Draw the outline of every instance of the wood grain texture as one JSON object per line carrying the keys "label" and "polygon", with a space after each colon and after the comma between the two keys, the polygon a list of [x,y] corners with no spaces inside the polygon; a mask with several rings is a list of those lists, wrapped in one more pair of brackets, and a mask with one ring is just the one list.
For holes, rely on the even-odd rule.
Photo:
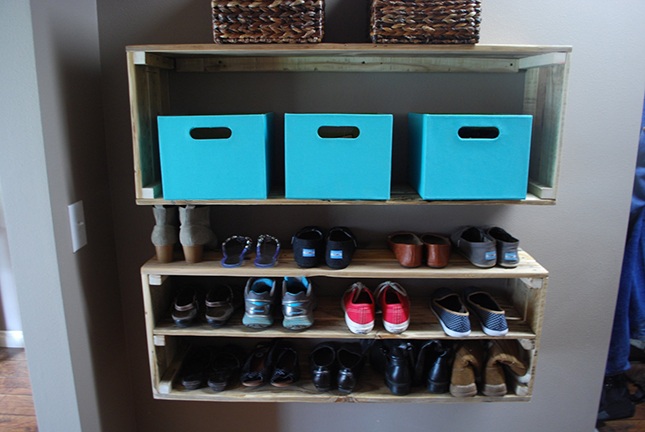
{"label": "wood grain texture", "polygon": [[0,430],[4,432],[29,432],[38,430],[25,352],[23,348],[6,348],[0,347]]}

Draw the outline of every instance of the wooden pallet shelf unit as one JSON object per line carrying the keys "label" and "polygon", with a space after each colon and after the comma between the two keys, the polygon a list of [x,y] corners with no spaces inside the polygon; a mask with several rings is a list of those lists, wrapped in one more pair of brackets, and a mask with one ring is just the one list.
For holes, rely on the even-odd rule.
{"label": "wooden pallet shelf unit", "polygon": [[[286,45],[203,45],[143,45],[126,47],[127,56],[133,142],[135,193],[137,204],[253,206],[320,205],[434,205],[511,204],[550,205],[556,202],[565,95],[571,47],[559,46],[472,45],[468,46],[342,44]],[[217,251],[206,255],[204,262],[190,265],[179,259],[164,265],[152,259],[142,266],[141,275],[152,391],[155,398],[174,400],[279,402],[404,402],[413,403],[517,401],[531,400],[541,333],[548,272],[527,253],[521,250],[521,264],[515,269],[480,269],[455,255],[446,269],[402,268],[388,250],[359,249],[350,266],[342,270],[297,268],[288,250],[284,250],[277,267],[259,268],[249,265],[236,268],[222,268]],[[359,83],[341,95],[356,104],[350,108],[362,112],[393,112],[396,125],[404,123],[408,110],[423,109],[431,100],[437,110],[490,110],[503,114],[533,114],[529,183],[526,199],[514,201],[423,201],[399,176],[393,176],[391,199],[383,201],[286,200],[283,189],[278,183],[267,200],[228,200],[172,201],[163,197],[156,120],[159,115],[215,114],[269,110],[279,115],[309,109],[315,113],[336,108],[321,106],[319,111],[309,95],[298,95],[312,86],[338,91],[336,85],[345,81]],[[307,350],[321,340],[448,339],[427,304],[432,290],[443,285],[459,290],[472,285],[486,287],[506,310],[510,331],[504,338],[518,341],[531,371],[530,382],[511,386],[509,394],[499,397],[455,398],[449,395],[433,395],[418,389],[408,396],[393,396],[374,371],[367,371],[356,391],[346,396],[337,392],[318,393],[307,376]],[[306,276],[321,286],[313,328],[293,333],[282,328],[279,322],[262,331],[253,331],[241,325],[241,311],[233,316],[229,324],[216,330],[204,323],[185,328],[176,327],[168,315],[171,302],[179,287],[190,282],[203,291],[214,284],[229,283],[240,288],[249,277],[270,277],[279,280],[287,276]],[[297,386],[286,388],[246,388],[238,384],[217,394],[206,388],[187,392],[176,379],[188,347],[192,344],[217,344],[231,341],[249,346],[268,338],[287,338],[301,349],[304,376]],[[346,328],[339,300],[343,290],[358,279],[371,284],[393,279],[407,287],[413,306],[410,329],[399,335],[388,334],[379,323],[369,335],[355,336]],[[437,100],[427,88],[464,89],[449,100]],[[479,91],[468,86],[473,76],[489,77],[493,91]],[[395,127],[393,148],[406,148],[404,127]],[[472,319],[473,331],[466,339],[491,340]],[[245,106],[244,91],[252,92],[253,106]],[[508,82],[508,97],[495,97]],[[381,84],[390,83],[397,89],[390,91]]]}

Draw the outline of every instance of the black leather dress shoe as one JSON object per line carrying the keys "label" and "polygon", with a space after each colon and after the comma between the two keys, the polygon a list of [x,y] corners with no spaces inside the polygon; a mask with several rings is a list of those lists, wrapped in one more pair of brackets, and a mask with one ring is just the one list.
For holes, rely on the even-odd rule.
{"label": "black leather dress shoe", "polygon": [[274,356],[274,368],[270,382],[275,387],[285,387],[297,382],[300,378],[300,367],[298,354],[292,347],[285,345],[280,345],[275,348]]}
{"label": "black leather dress shoe", "polygon": [[415,362],[414,355],[414,349],[411,343],[403,342],[389,347],[382,347],[385,358],[385,383],[393,395],[405,395],[410,393],[412,385],[414,366]]}
{"label": "black leather dress shoe", "polygon": [[339,367],[338,376],[338,391],[344,393],[350,393],[355,389],[361,372],[365,362],[363,351],[361,345],[358,343],[348,343],[341,345],[337,352],[337,359]]}
{"label": "black leather dress shoe", "polygon": [[336,345],[331,343],[324,342],[315,346],[311,353],[309,359],[312,381],[317,390],[322,392],[331,390],[335,385],[338,372],[338,367],[336,359]]}
{"label": "black leather dress shoe", "polygon": [[240,380],[243,385],[249,387],[256,387],[267,383],[271,378],[273,368],[272,361],[273,342],[262,342],[257,345],[247,359],[242,369]]}
{"label": "black leather dress shoe", "polygon": [[415,383],[426,386],[428,392],[437,394],[448,393],[449,389],[451,375],[452,365],[454,358],[454,343],[450,341],[436,340],[432,340],[423,344],[419,350],[415,370]]}
{"label": "black leather dress shoe", "polygon": [[223,347],[213,349],[210,366],[208,370],[208,374],[207,385],[215,392],[223,391],[230,383],[233,377],[237,377],[241,369],[245,357],[243,349],[235,345],[228,345]]}
{"label": "black leather dress shoe", "polygon": [[180,376],[182,384],[187,390],[194,390],[203,386],[206,380],[207,369],[210,363],[210,350],[206,347],[194,346],[190,348],[182,365]]}

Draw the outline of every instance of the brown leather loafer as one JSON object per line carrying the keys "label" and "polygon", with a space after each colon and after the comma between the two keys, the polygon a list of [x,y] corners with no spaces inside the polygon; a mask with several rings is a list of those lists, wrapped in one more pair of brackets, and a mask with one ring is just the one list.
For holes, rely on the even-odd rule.
{"label": "brown leather loafer", "polygon": [[396,232],[398,233],[393,233],[388,236],[388,246],[393,252],[396,258],[401,265],[409,268],[418,267],[422,264],[423,256],[423,244],[420,239],[416,234],[409,232]]}
{"label": "brown leather loafer", "polygon": [[426,264],[432,268],[442,268],[448,265],[451,251],[451,243],[449,239],[442,235],[431,233],[421,235],[420,239],[424,246],[426,254]]}

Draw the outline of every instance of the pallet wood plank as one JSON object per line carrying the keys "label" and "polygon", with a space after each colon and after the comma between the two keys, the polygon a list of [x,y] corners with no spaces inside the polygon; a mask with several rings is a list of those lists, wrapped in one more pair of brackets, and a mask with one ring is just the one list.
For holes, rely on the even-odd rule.
{"label": "pallet wood plank", "polygon": [[220,261],[222,257],[221,252],[206,252],[203,262],[189,265],[178,256],[172,263],[161,264],[154,257],[141,267],[142,274],[148,274],[173,276],[220,276],[243,277],[324,276],[339,278],[394,278],[449,279],[542,278],[548,276],[548,271],[524,250],[520,250],[520,263],[517,267],[510,269],[498,267],[483,269],[475,267],[459,255],[453,254],[447,267],[440,269],[432,269],[427,267],[411,268],[402,268],[388,249],[357,249],[349,267],[341,270],[334,270],[324,267],[304,269],[297,266],[293,258],[292,251],[286,250],[282,252],[275,267],[265,268],[246,266],[231,268],[222,268]]}

